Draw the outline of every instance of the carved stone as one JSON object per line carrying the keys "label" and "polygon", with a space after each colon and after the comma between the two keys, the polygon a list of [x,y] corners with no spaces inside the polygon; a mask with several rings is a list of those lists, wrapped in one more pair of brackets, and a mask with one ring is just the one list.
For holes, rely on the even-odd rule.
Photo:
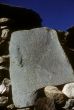
{"label": "carved stone", "polygon": [[38,89],[44,87],[48,85],[54,85],[63,84],[72,81],[74,81],[74,77],[72,68],[59,42],[57,32],[54,30],[50,30],[47,28],[38,28],[30,30],[25,30],[19,31],[12,33],[9,49],[10,53],[10,74],[12,86],[12,89],[13,101],[16,107],[22,108],[20,107],[25,107],[33,105],[33,99],[34,101],[33,93]]}

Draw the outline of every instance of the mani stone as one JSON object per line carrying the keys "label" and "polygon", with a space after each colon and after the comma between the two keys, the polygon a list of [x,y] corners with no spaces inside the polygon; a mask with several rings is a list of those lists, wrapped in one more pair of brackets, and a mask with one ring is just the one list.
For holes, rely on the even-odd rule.
{"label": "mani stone", "polygon": [[66,82],[74,81],[74,78],[73,71],[65,54],[59,42],[57,32],[54,30],[49,30],[48,28],[42,27],[44,28],[37,28],[29,30],[23,30],[12,33],[10,43],[9,49],[10,55],[10,75],[12,87],[12,91],[13,101],[16,107],[22,108],[20,107],[25,107],[33,105],[33,95],[36,90],[40,88],[44,87],[48,85],[57,84],[55,85],[61,84],[68,83]]}

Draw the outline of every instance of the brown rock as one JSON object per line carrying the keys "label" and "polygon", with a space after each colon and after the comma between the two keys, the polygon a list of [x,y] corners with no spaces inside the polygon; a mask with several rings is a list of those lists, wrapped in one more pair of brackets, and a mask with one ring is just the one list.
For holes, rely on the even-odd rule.
{"label": "brown rock", "polygon": [[9,68],[9,55],[4,55],[0,57],[0,65],[5,67]]}
{"label": "brown rock", "polygon": [[8,29],[3,29],[1,32],[0,40],[0,44],[4,43],[7,39],[8,39],[10,30]]}
{"label": "brown rock", "polygon": [[51,86],[47,86],[47,88],[46,86],[44,90],[46,97],[50,97],[48,98],[52,97],[53,98],[57,108],[59,106],[62,107],[65,105],[65,104],[68,98],[66,98],[68,97],[64,95],[57,87]]}
{"label": "brown rock", "polygon": [[0,108],[2,106],[6,106],[8,102],[8,97],[3,96],[1,97],[0,98]]}
{"label": "brown rock", "polygon": [[44,98],[40,98],[36,101],[34,110],[56,110],[53,98],[49,98],[45,97]]}

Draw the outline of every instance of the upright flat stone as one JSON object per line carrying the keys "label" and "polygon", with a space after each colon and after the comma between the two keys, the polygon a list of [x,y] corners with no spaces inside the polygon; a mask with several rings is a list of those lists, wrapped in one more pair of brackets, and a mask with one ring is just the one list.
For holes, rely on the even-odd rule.
{"label": "upright flat stone", "polygon": [[10,74],[12,86],[12,90],[13,100],[16,107],[25,107],[33,104],[32,99],[33,98],[32,96],[34,92],[35,91],[40,88],[49,85],[56,84],[63,84],[72,81],[74,81],[74,78],[73,71],[65,54],[60,44],[58,39],[57,32],[54,30],[50,30],[47,28],[35,28],[37,29],[27,30],[23,30],[15,32],[12,34],[10,44],[9,51],[10,49]]}

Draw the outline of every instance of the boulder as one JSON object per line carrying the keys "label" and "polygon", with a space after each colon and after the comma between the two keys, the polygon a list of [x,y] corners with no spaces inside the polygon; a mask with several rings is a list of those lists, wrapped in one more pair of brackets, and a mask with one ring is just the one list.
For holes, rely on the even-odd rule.
{"label": "boulder", "polygon": [[67,96],[66,96],[61,92],[63,91],[60,91],[57,87],[53,86],[47,86],[47,88],[46,86],[44,90],[46,97],[51,98],[52,97],[55,103],[55,106],[58,107],[63,107],[68,99]]}
{"label": "boulder", "polygon": [[63,88],[62,92],[68,97],[70,98],[74,98],[74,83],[70,83],[66,84]]}
{"label": "boulder", "polygon": [[74,81],[74,76],[72,68],[61,46],[59,42],[57,32],[54,30],[49,30],[48,28],[44,28],[37,28],[29,30],[23,30],[12,33],[10,43],[9,49],[10,55],[10,79],[11,77],[12,88],[13,100],[16,107],[30,106],[33,105],[32,99],[30,99],[34,97],[32,95],[33,93],[33,92],[40,88],[53,84],[54,85],[63,84],[67,82]]}

